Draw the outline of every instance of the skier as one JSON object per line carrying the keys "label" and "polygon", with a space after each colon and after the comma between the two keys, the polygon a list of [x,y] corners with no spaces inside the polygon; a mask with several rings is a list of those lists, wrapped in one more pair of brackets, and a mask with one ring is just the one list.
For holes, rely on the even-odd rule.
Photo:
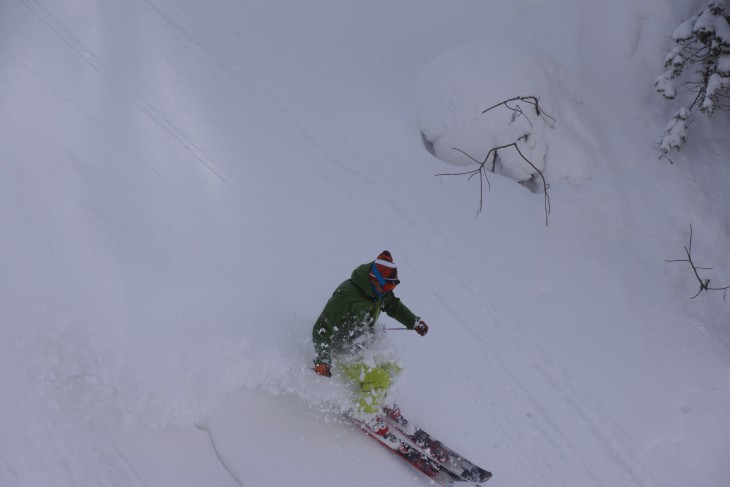
{"label": "skier", "polygon": [[339,375],[352,383],[355,389],[355,410],[358,415],[366,419],[369,427],[377,434],[384,436],[388,434],[388,428],[379,413],[381,408],[396,420],[401,414],[396,405],[385,407],[382,403],[387,394],[393,379],[400,371],[398,365],[392,362],[364,361],[363,354],[375,339],[375,324],[382,310],[405,326],[423,336],[428,332],[428,325],[408,309],[392,292],[399,283],[397,269],[389,251],[385,250],[372,262],[360,265],[353,272],[350,278],[337,287],[314,325],[312,335],[316,355],[314,371],[318,374],[327,377],[332,377],[333,364]]}

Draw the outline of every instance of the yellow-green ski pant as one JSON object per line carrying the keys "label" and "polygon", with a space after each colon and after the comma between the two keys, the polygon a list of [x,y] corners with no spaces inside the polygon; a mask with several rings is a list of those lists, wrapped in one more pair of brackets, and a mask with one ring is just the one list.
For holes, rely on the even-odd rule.
{"label": "yellow-green ski pant", "polygon": [[362,363],[338,363],[337,366],[347,380],[348,380],[355,386],[355,394],[354,401],[356,409],[361,413],[368,414],[378,413],[393,381],[400,371],[400,367],[394,363],[387,362],[387,363],[378,364],[372,367]]}

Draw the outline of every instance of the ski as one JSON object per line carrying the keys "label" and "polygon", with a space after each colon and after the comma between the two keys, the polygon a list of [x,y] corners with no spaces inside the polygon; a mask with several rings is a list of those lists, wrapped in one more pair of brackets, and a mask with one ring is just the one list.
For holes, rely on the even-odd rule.
{"label": "ski", "polygon": [[395,430],[402,434],[410,443],[414,447],[453,473],[457,474],[463,480],[476,484],[481,484],[491,478],[492,473],[478,466],[442,443],[420,428],[413,425],[401,414],[393,415],[390,409],[384,408],[383,420]]}
{"label": "ski", "polygon": [[420,450],[410,443],[402,432],[396,429],[390,431],[385,435],[380,435],[371,430],[365,423],[358,419],[348,416],[347,420],[392,452],[410,464],[429,478],[433,482],[444,487],[465,487],[472,482],[465,482],[465,479],[453,472],[446,466],[431,458],[424,452]]}

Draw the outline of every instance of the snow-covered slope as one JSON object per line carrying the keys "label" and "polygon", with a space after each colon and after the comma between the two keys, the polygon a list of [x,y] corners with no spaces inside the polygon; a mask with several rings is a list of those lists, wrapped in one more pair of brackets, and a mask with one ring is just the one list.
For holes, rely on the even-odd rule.
{"label": "snow-covered slope", "polygon": [[[0,482],[1,486],[343,485],[429,485],[425,479],[336,418],[327,405],[343,400],[343,388],[311,372],[310,328],[331,292],[357,266],[389,248],[400,268],[399,297],[432,326],[427,337],[396,331],[387,336],[406,370],[395,395],[407,415],[494,473],[493,486],[722,486],[729,476],[730,382],[728,307],[721,293],[706,293],[691,301],[697,285],[687,264],[663,262],[683,258],[690,224],[694,225],[693,255],[717,283],[730,284],[727,114],[717,113],[715,126],[698,119],[693,127],[709,144],[691,140],[673,166],[657,160],[653,147],[671,109],[652,89],[671,30],[699,6],[675,0],[460,2],[297,2],[91,1],[10,0],[0,5],[0,142],[1,301],[0,356]],[[545,170],[550,179],[551,223],[544,225],[543,198],[505,177],[493,176],[483,212],[475,219],[480,194],[477,181],[433,175],[455,170],[427,152],[421,140],[424,104],[415,94],[431,60],[474,41],[508,46],[493,64],[495,92],[515,73],[530,72],[521,56],[530,44],[550,57],[544,75],[557,125],[546,134]],[[496,103],[487,78],[459,92],[440,71],[447,93],[477,109]]]}

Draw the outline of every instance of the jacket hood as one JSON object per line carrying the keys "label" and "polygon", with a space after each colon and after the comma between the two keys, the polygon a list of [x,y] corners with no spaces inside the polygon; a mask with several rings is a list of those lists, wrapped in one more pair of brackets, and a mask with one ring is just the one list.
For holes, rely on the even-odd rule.
{"label": "jacket hood", "polygon": [[352,283],[364,294],[368,297],[374,300],[378,298],[377,297],[370,283],[369,275],[372,262],[358,266],[352,273],[351,278]]}

